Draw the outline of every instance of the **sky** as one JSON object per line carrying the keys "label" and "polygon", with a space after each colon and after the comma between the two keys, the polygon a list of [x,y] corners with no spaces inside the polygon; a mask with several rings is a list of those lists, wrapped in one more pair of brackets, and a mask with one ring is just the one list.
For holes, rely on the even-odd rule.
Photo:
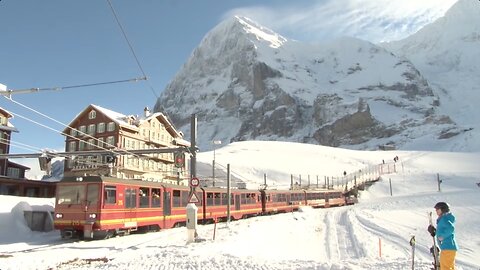
{"label": "sky", "polygon": [[[147,76],[149,81],[132,82],[13,95],[13,101],[1,97],[0,106],[15,114],[11,122],[21,131],[13,135],[13,141],[23,146],[10,148],[12,153],[24,153],[37,152],[43,149],[64,150],[64,137],[57,133],[79,113],[91,103],[125,114],[142,114],[144,106],[153,107],[157,97],[185,62],[206,33],[223,20],[236,14],[246,16],[290,39],[311,42],[323,41],[346,35],[377,42],[401,39],[413,33],[426,24],[443,15],[457,0],[427,0],[423,1],[407,0],[324,0],[320,1],[302,0],[297,1],[273,0],[259,2],[254,0],[238,1],[207,0],[203,1],[125,1],[66,1],[2,0],[0,4],[0,39],[0,82],[13,91],[21,89],[63,87],[127,80]],[[113,6],[138,60],[136,61],[116,22],[109,3]],[[52,119],[39,115],[40,112]]]}
{"label": "sky", "polygon": [[[33,269],[200,269],[250,269],[381,270],[385,269],[398,270],[411,269],[412,257],[409,241],[415,235],[415,270],[429,270],[432,259],[429,250],[433,240],[426,230],[428,226],[428,214],[439,200],[447,202],[456,218],[456,238],[459,248],[456,259],[456,270],[479,270],[480,244],[478,240],[480,206],[478,199],[480,189],[477,185],[480,171],[478,165],[479,153],[461,153],[414,151],[359,151],[294,143],[274,142],[249,142],[233,143],[216,151],[218,162],[222,164],[230,163],[233,170],[260,185],[263,181],[263,174],[267,173],[269,185],[274,177],[280,185],[291,182],[289,177],[281,177],[293,172],[314,173],[309,168],[325,175],[331,175],[345,170],[350,172],[378,164],[382,158],[387,162],[384,166],[392,166],[391,157],[398,156],[396,173],[383,174],[380,180],[364,191],[360,192],[359,202],[352,206],[323,209],[302,208],[299,212],[255,217],[244,220],[197,226],[197,232],[201,242],[188,244],[186,227],[170,229],[154,233],[138,234],[95,241],[73,241],[61,240],[59,232],[32,232],[26,225],[23,215],[24,210],[52,211],[55,203],[54,199],[27,198],[11,196],[0,196],[0,270]],[[198,155],[199,163],[209,163],[213,152],[203,152]],[[298,157],[289,161],[278,153],[278,148]],[[437,172],[442,180],[440,192],[436,182]]]}

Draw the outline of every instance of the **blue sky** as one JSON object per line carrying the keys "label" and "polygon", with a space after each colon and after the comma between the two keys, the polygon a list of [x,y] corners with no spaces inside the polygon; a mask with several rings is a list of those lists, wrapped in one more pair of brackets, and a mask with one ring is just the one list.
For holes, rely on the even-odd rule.
{"label": "blue sky", "polygon": [[[237,14],[246,16],[288,38],[311,42],[319,42],[346,35],[377,42],[401,39],[416,31],[424,25],[443,15],[456,0],[296,0],[239,1],[227,0],[163,0],[141,0],[135,1],[111,0],[145,72],[149,78],[148,82],[127,83],[26,94],[13,95],[14,100],[66,124],[91,103],[125,114],[141,114],[145,106],[153,107],[156,98],[180,68],[207,32],[224,19]],[[13,90],[37,87],[41,88],[113,81],[142,77],[142,73],[136,63],[115,21],[107,1],[93,0],[76,1],[56,0],[41,1],[35,0],[1,0],[0,5],[0,82]],[[22,116],[61,131],[63,126],[36,114],[0,96],[0,106],[16,114],[12,122],[21,132],[14,134],[11,140],[41,149],[47,148],[63,151],[65,138],[54,131],[25,120]],[[22,148],[12,147],[11,152],[16,153],[32,152]]]}

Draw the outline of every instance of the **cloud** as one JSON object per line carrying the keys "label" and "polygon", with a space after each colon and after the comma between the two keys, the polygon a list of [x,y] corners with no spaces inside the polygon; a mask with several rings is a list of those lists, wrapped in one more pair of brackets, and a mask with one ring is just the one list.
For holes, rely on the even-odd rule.
{"label": "cloud", "polygon": [[350,36],[368,40],[374,43],[402,39],[415,32],[425,25],[444,15],[445,13],[457,0],[424,0],[420,1],[416,0],[335,0],[313,1],[291,1],[287,4],[272,6],[252,6],[234,9],[226,13],[223,17],[230,17],[234,15],[243,15],[289,38],[305,41],[321,41],[343,36]]}

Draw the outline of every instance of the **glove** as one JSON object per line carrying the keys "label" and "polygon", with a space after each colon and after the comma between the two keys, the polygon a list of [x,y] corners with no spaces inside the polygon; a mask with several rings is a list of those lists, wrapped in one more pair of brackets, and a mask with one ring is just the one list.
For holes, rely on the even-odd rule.
{"label": "glove", "polygon": [[436,228],[434,227],[435,226],[429,225],[427,229],[431,236],[434,237],[436,234]]}

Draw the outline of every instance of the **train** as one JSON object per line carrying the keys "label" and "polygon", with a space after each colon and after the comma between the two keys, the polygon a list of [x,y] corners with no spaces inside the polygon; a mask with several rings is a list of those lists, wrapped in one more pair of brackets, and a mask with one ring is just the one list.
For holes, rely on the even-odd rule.
{"label": "train", "polygon": [[[99,176],[84,176],[82,177],[65,177],[57,185],[54,218],[54,228],[61,231],[61,238],[104,239],[137,231],[141,232],[154,231],[186,225],[186,207],[192,196],[190,187],[164,183]],[[228,196],[226,188],[212,187],[197,187],[195,191],[198,210],[198,223],[205,224],[227,220],[227,213],[229,212],[231,221],[256,216],[297,211],[301,206],[322,207],[342,206],[354,203],[343,191],[326,189],[308,190],[275,190],[261,189],[257,190],[241,189],[230,189],[230,211],[227,210],[228,204]]]}

